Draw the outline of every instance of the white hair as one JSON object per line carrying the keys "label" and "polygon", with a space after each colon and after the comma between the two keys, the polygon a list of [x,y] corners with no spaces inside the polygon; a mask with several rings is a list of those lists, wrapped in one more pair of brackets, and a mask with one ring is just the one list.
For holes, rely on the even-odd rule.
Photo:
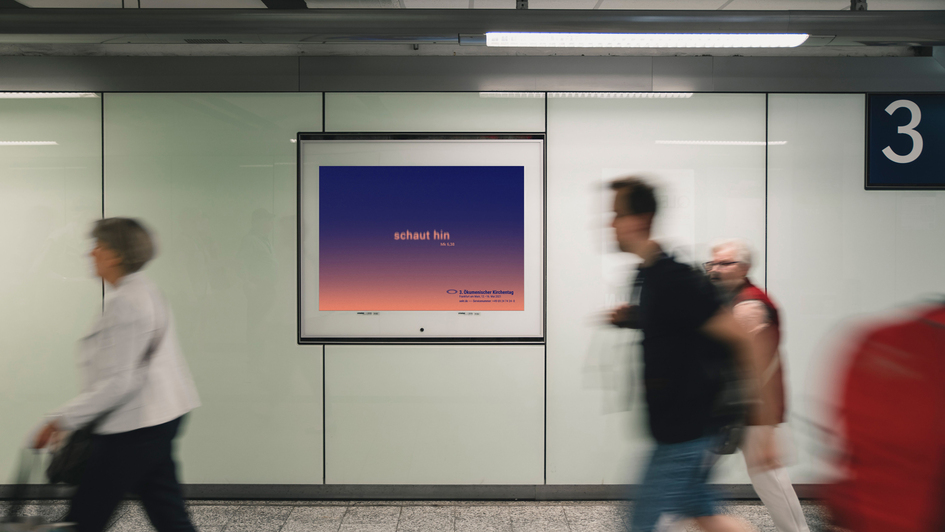
{"label": "white hair", "polygon": [[750,268],[752,265],[752,252],[750,247],[746,241],[739,239],[729,239],[716,243],[711,250],[713,254],[720,251],[730,249],[735,251],[735,258],[738,262],[746,264]]}

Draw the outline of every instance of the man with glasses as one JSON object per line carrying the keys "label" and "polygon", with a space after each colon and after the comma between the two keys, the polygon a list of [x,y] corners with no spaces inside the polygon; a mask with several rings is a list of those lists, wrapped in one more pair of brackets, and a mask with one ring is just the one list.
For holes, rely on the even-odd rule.
{"label": "man with glasses", "polygon": [[[752,416],[742,449],[748,462],[752,463],[750,455],[754,448],[753,442],[760,439],[774,439],[774,433],[784,421],[785,397],[782,366],[779,348],[781,334],[778,308],[764,291],[754,285],[747,277],[753,263],[751,252],[746,243],[740,240],[729,240],[712,247],[712,261],[704,263],[705,270],[719,291],[735,318],[750,336],[755,346],[755,373],[760,375],[762,401],[766,403],[757,416]],[[769,511],[778,530],[782,532],[809,532],[799,501],[784,467],[763,470],[749,466],[749,475],[755,490]]]}

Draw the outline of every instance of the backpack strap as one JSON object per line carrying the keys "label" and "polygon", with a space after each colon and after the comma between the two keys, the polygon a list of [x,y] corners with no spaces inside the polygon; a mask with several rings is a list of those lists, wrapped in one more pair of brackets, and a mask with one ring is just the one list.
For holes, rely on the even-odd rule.
{"label": "backpack strap", "polygon": [[[168,323],[168,316],[166,303],[162,297],[155,298],[152,293],[152,301],[154,308],[156,319],[160,314],[163,318],[161,324],[155,331],[150,340],[141,362],[139,366],[146,366],[150,361],[154,353],[163,341],[165,335]],[[163,309],[163,312],[159,312],[159,309]]]}

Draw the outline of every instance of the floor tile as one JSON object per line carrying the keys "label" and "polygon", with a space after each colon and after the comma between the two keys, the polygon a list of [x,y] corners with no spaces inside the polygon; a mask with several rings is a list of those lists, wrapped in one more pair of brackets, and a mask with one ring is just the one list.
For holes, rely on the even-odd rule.
{"label": "floor tile", "polygon": [[628,529],[629,512],[625,504],[619,505],[592,505],[570,506],[564,507],[564,512],[571,532],[622,532]]}
{"label": "floor tile", "polygon": [[339,528],[347,509],[346,507],[338,506],[316,506],[312,507],[295,507],[280,532],[336,532]]}
{"label": "floor tile", "polygon": [[191,505],[188,508],[192,523],[197,527],[202,529],[208,527],[225,527],[232,514],[236,511],[238,507],[229,505]]}
{"label": "floor tile", "polygon": [[396,532],[452,532],[454,523],[455,512],[453,506],[404,506],[402,511]]}
{"label": "floor tile", "polygon": [[348,509],[343,518],[342,525],[393,525],[395,529],[401,513],[401,506],[353,506]]}
{"label": "floor tile", "polygon": [[293,510],[292,506],[239,506],[231,515],[225,527],[225,532],[278,532],[282,527]]}
{"label": "floor tile", "polygon": [[746,520],[757,528],[761,532],[779,532],[774,524],[766,507],[759,502],[752,501],[746,502],[719,504],[719,510],[724,513],[730,515]]}
{"label": "floor tile", "polygon": [[343,525],[339,528],[338,532],[396,532],[396,523],[394,524],[363,524]]}
{"label": "floor tile", "polygon": [[817,504],[806,504],[802,503],[802,506],[809,529],[813,532],[817,532],[825,530],[831,530],[829,519],[829,514],[826,508]]}
{"label": "floor tile", "polygon": [[512,530],[509,508],[501,506],[461,506],[456,508],[454,527],[455,532],[511,532]]}
{"label": "floor tile", "polygon": [[121,513],[117,519],[113,516],[113,524],[105,529],[109,532],[131,532],[148,531],[153,530],[145,511],[137,501],[128,501],[118,508]]}
{"label": "floor tile", "polygon": [[[278,501],[196,500],[187,504],[198,532],[451,532],[529,532],[624,532],[633,503],[622,501]],[[138,500],[122,502],[117,510],[109,532],[154,532]],[[730,501],[720,504],[720,511],[747,519],[761,532],[776,532],[766,508],[758,501]],[[59,500],[27,501],[23,515],[38,515],[48,520],[60,519],[67,510],[68,502]],[[829,530],[827,513],[824,507],[813,501],[801,501],[810,529],[814,532]],[[679,532],[697,530],[693,523],[686,527],[672,529]],[[5,509],[8,503],[2,500],[0,510]]]}
{"label": "floor tile", "polygon": [[557,506],[533,506],[529,507],[514,507],[510,508],[510,514],[513,532],[568,532],[568,524],[565,516],[563,507]]}
{"label": "floor tile", "polygon": [[[18,516],[41,517],[46,522],[58,522],[62,521],[69,509],[68,504],[58,503],[31,503],[22,505],[19,510]],[[6,516],[8,506],[3,509],[3,515]]]}

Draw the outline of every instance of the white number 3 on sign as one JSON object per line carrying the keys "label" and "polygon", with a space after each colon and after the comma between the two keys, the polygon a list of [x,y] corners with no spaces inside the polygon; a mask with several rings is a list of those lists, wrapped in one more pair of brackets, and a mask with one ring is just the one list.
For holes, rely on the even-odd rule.
{"label": "white number 3 on sign", "polygon": [[920,134],[914,129],[919,123],[921,119],[921,112],[919,106],[912,101],[903,99],[892,102],[885,110],[890,116],[900,108],[905,107],[911,112],[911,119],[908,124],[897,128],[898,134],[905,134],[910,136],[913,142],[913,147],[912,151],[905,155],[897,155],[889,145],[881,151],[888,159],[895,163],[904,164],[914,162],[920,155],[923,148],[923,140]]}

